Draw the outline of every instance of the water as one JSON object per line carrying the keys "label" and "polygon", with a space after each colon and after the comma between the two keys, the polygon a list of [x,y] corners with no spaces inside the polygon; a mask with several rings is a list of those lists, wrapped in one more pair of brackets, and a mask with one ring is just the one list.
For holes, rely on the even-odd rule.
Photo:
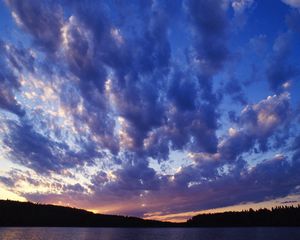
{"label": "water", "polygon": [[147,228],[68,228],[25,228],[0,228],[0,240],[300,240],[300,228]]}

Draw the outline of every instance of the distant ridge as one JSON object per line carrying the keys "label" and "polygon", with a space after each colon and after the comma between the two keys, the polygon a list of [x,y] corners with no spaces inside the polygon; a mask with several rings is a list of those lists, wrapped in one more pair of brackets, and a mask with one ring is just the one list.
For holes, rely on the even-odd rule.
{"label": "distant ridge", "polygon": [[95,214],[85,210],[67,207],[44,204],[37,204],[29,202],[22,202],[6,200],[0,200],[0,226],[26,226],[31,227],[36,226],[45,227],[43,226],[56,227],[171,227],[175,225],[174,223],[149,220],[145,220],[140,218],[114,215]]}
{"label": "distant ridge", "polygon": [[187,221],[186,225],[190,227],[249,227],[258,226],[262,227],[273,226],[300,226],[300,204],[296,207],[292,206],[281,206],[273,208],[270,210],[265,208],[257,210],[250,209],[246,211],[238,212],[230,212],[207,214],[201,214],[193,217]]}
{"label": "distant ridge", "polygon": [[60,206],[45,204],[39,204],[28,202],[22,202],[7,200],[0,200],[0,227],[7,226],[45,227],[229,227],[282,226],[295,226],[300,227],[300,204],[296,207],[292,206],[288,207],[275,207],[270,210],[266,209],[260,209],[255,211],[251,209],[246,211],[238,212],[230,212],[206,214],[201,214],[193,217],[184,223],[178,223],[164,222],[152,220],[145,220],[140,218],[114,215],[97,214],[84,210],[75,208]]}

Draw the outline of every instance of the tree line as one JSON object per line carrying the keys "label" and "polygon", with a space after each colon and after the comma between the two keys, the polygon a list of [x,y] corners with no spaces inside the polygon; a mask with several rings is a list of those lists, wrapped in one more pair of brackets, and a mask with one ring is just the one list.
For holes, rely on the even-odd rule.
{"label": "tree line", "polygon": [[228,212],[208,214],[201,214],[193,217],[187,221],[187,226],[216,227],[239,227],[262,226],[300,226],[300,205],[296,206],[279,206],[269,209],[264,208],[256,210],[250,209],[245,211],[237,212],[232,211]]}
{"label": "tree line", "polygon": [[174,226],[170,223],[157,221],[147,220],[135,217],[113,215],[97,214],[85,210],[68,207],[45,204],[39,204],[28,202],[22,202],[6,200],[0,200],[0,226],[22,226],[35,227],[39,226],[56,227],[163,227]]}
{"label": "tree line", "polygon": [[60,227],[243,227],[266,226],[300,226],[300,205],[296,206],[280,206],[270,209],[261,209],[255,210],[251,209],[239,212],[226,212],[220,213],[202,214],[195,216],[183,223],[178,223],[164,222],[152,220],[145,220],[140,218],[134,217],[114,215],[97,214],[84,210],[75,208],[45,204],[40,204],[28,202],[22,202],[6,200],[0,200],[0,226],[26,226],[31,227],[35,226]]}

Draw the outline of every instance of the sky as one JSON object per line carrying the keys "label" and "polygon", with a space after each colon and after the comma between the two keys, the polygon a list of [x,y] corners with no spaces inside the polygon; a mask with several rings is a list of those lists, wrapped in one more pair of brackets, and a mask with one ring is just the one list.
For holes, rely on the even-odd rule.
{"label": "sky", "polygon": [[0,2],[0,198],[63,205],[87,209],[99,213],[120,214],[160,220],[183,221],[200,212],[234,210],[300,203],[300,38],[300,0],[134,0],[84,1],[62,0],[5,0]]}

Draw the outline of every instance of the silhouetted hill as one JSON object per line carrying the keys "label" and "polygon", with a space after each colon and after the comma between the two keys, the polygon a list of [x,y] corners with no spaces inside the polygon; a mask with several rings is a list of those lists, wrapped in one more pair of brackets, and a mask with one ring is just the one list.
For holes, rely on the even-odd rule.
{"label": "silhouetted hill", "polygon": [[148,220],[144,220],[139,218],[113,215],[95,214],[91,212],[84,210],[74,208],[51,205],[37,204],[26,202],[21,202],[6,200],[0,200],[0,226],[48,226],[52,227],[56,226],[63,227],[131,227],[169,227],[175,225],[172,223]]}
{"label": "silhouetted hill", "polygon": [[255,211],[251,209],[247,211],[237,212],[229,212],[209,214],[201,214],[193,217],[184,223],[177,223],[163,222],[151,220],[145,220],[140,218],[114,215],[95,214],[85,210],[67,207],[26,202],[21,202],[6,200],[0,200],[0,226],[23,226],[74,227],[241,227],[264,226],[300,226],[300,205],[297,207],[277,207],[270,210],[266,209],[260,209]]}
{"label": "silhouetted hill", "polygon": [[209,214],[203,214],[195,216],[191,219],[187,221],[187,226],[192,227],[230,227],[265,226],[300,226],[300,205],[297,207],[289,206],[272,208],[271,210],[265,209],[260,209],[255,211],[251,209],[247,211],[237,212],[229,212]]}

